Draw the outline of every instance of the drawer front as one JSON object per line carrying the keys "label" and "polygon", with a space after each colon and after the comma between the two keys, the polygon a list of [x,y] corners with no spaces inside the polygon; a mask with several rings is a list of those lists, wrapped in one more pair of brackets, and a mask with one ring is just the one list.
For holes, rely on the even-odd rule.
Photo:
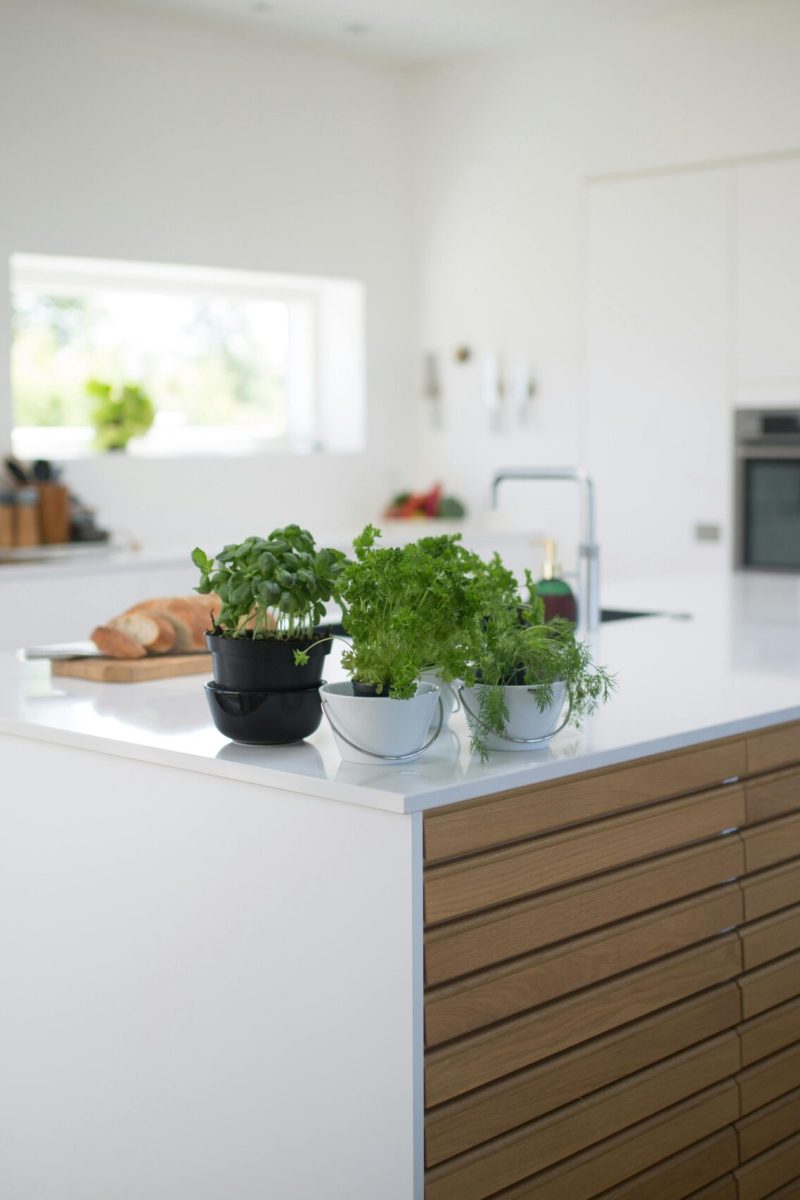
{"label": "drawer front", "polygon": [[740,1091],[742,1115],[748,1115],[755,1112],[779,1097],[785,1095],[800,1086],[800,1040],[792,1045],[740,1072],[737,1078]]}
{"label": "drawer front", "polygon": [[747,877],[741,881],[744,893],[745,919],[749,921],[757,919],[777,910],[788,907],[800,901],[800,857],[785,864],[770,868]]}
{"label": "drawer front", "polygon": [[800,1135],[789,1139],[740,1167],[735,1172],[738,1184],[740,1200],[766,1200],[778,1189],[793,1181],[800,1179]]}
{"label": "drawer front", "polygon": [[746,736],[746,774],[755,775],[800,762],[800,723],[794,722],[755,732]]}
{"label": "drawer front", "polygon": [[428,1172],[426,1183],[426,1200],[482,1200],[555,1163],[577,1154],[589,1147],[733,1075],[739,1063],[738,1039],[734,1033],[727,1033],[579,1101],[484,1146],[480,1156],[468,1153]]}
{"label": "drawer front", "polygon": [[[731,1124],[737,1113],[736,1085],[725,1083],[698,1095],[585,1152],[550,1170],[542,1172],[503,1192],[504,1200],[589,1200],[666,1160],[692,1145]],[[723,1172],[729,1169],[726,1156],[721,1159]],[[731,1145],[735,1148],[735,1134],[730,1130]]]}
{"label": "drawer front", "polygon": [[800,1040],[800,999],[792,999],[742,1023],[738,1030],[742,1046],[742,1066],[748,1066],[775,1053],[794,1042]]}
{"label": "drawer front", "polygon": [[800,1086],[736,1123],[741,1159],[746,1161],[763,1153],[770,1148],[800,1132]]}
{"label": "drawer front", "polygon": [[650,809],[613,818],[561,834],[544,837],[505,850],[491,851],[456,863],[428,869],[425,874],[425,920],[430,925],[499,905],[692,843],[702,841],[744,823],[744,792],[739,786],[730,786],[697,797],[664,803]]}
{"label": "drawer front", "polygon": [[575,777],[553,784],[545,784],[474,802],[451,806],[424,815],[425,861],[431,863],[459,857],[492,847],[527,839],[557,829],[674,797],[715,787],[725,780],[746,775],[746,752],[743,738],[733,738]]}
{"label": "drawer front", "polygon": [[[427,985],[436,985],[576,936],[714,887],[744,874],[744,847],[738,835],[731,835],[554,890],[539,896],[442,925],[425,932],[425,968]],[[770,910],[762,906],[786,894],[786,884],[780,881],[763,888],[763,896],[753,897],[753,916],[761,916]],[[800,898],[800,859],[797,864],[797,894]]]}
{"label": "drawer front", "polygon": [[[472,976],[467,979],[427,991],[425,1004],[426,1045],[436,1045],[578,990],[710,938],[742,923],[743,908],[741,890],[733,883],[591,935]],[[761,932],[752,930],[752,957],[781,940],[779,932],[771,929]],[[800,909],[797,926],[800,936]]]}
{"label": "drawer front", "polygon": [[740,982],[743,998],[743,1011],[745,1020],[800,994],[800,951],[769,963],[742,976]]}
{"label": "drawer front", "polygon": [[741,972],[741,945],[737,934],[729,934],[587,990],[430,1052],[426,1059],[426,1103],[430,1107],[578,1044],[736,976]]}
{"label": "drawer front", "polygon": [[768,822],[763,825],[745,829],[742,834],[745,848],[745,861],[747,873],[758,871],[798,856],[800,848],[800,813]]}
{"label": "drawer front", "polygon": [[426,1165],[433,1166],[595,1092],[649,1066],[661,1062],[738,1024],[741,1016],[740,994],[735,984],[728,983],[542,1062],[542,1063],[428,1111],[426,1119]]}
{"label": "drawer front", "polygon": [[800,811],[800,765],[792,769],[749,780],[745,783],[746,806],[748,823],[756,823],[766,821],[796,811]]}
{"label": "drawer front", "polygon": [[[735,1177],[730,1173],[715,1179],[725,1171],[732,1172],[738,1161],[735,1135],[731,1129],[726,1129],[701,1141],[605,1194],[602,1200],[700,1200],[738,1200]],[[707,1179],[716,1180],[699,1190],[695,1190]]]}
{"label": "drawer front", "polygon": [[743,927],[741,933],[743,944],[743,960],[745,969],[749,970],[786,955],[800,948],[800,903],[792,907],[770,915]]}

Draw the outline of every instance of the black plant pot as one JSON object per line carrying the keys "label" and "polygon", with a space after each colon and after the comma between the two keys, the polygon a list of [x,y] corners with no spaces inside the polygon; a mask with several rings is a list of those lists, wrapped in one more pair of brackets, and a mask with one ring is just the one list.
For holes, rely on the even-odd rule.
{"label": "black plant pot", "polygon": [[242,691],[223,689],[211,681],[204,685],[214,725],[223,735],[236,742],[248,745],[283,745],[298,742],[315,732],[321,723],[322,709],[318,686],[287,691]]}
{"label": "black plant pot", "polygon": [[[290,639],[238,637],[226,637],[221,634],[206,633],[206,644],[211,653],[214,679],[219,688],[240,692],[295,691],[320,686],[325,657],[330,651],[331,643],[328,629],[319,629],[313,639]],[[304,666],[295,666],[294,650],[308,650],[309,662]],[[318,643],[318,638],[327,639]]]}

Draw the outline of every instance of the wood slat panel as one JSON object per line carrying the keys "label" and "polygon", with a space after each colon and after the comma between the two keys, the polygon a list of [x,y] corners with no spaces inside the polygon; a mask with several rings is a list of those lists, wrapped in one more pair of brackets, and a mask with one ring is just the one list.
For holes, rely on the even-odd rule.
{"label": "wood slat panel", "polygon": [[[425,1003],[425,1034],[427,1046],[436,1045],[692,945],[740,924],[743,918],[743,898],[737,884],[731,884],[586,936],[427,992]],[[792,923],[783,922],[781,929],[751,928],[751,957],[755,959],[792,937]],[[798,944],[800,940],[800,908],[796,920]]]}
{"label": "wood slat panel", "polygon": [[742,1046],[742,1058],[743,1066],[748,1066],[776,1052],[780,1049],[800,1039],[800,999],[793,999],[741,1024],[738,1029]]}
{"label": "wood slat panel", "polygon": [[744,975],[739,980],[743,996],[743,1012],[745,1019],[776,1006],[793,997],[800,995],[800,952],[777,960]]}
{"label": "wood slat panel", "polygon": [[721,1171],[731,1171],[738,1165],[736,1138],[731,1129],[724,1129],[604,1194],[602,1200],[681,1200],[685,1197],[689,1200],[738,1200],[735,1176],[728,1174],[698,1191],[692,1190],[705,1180],[712,1179]]}
{"label": "wood slat panel", "polygon": [[[734,1175],[727,1175],[699,1191],[692,1193],[688,1200],[738,1200],[738,1191]],[[694,1152],[701,1158],[705,1151],[700,1149],[701,1144],[684,1153],[688,1154]],[[728,1139],[730,1134],[726,1131],[716,1137]],[[616,1200],[615,1193],[609,1193],[609,1200]],[[633,1193],[630,1198],[633,1200]]]}
{"label": "wood slat panel", "polygon": [[742,834],[745,847],[745,859],[747,872],[757,871],[797,856],[800,845],[800,813],[775,820],[763,825],[744,830]]}
{"label": "wood slat panel", "polygon": [[741,880],[745,901],[745,916],[748,921],[757,919],[769,913],[796,903],[800,902],[800,857],[782,865],[777,866],[747,877]]}
{"label": "wood slat panel", "polygon": [[737,1077],[740,1092],[742,1116],[755,1112],[779,1097],[800,1086],[800,1041],[740,1072]]}
{"label": "wood slat panel", "polygon": [[573,776],[563,781],[517,790],[494,797],[454,805],[424,814],[425,859],[428,864],[537,836],[550,831],[636,807],[712,787],[726,780],[746,774],[746,754],[743,738],[732,738],[623,765]]}
{"label": "wood slat panel", "polygon": [[776,1144],[800,1132],[800,1086],[757,1111],[737,1122],[736,1127],[739,1140],[741,1161],[746,1161],[764,1152]]}
{"label": "wood slat panel", "polygon": [[456,863],[431,868],[425,872],[425,919],[428,924],[445,921],[555,887],[719,834],[726,829],[737,827],[744,822],[744,789],[731,785],[696,797],[672,801],[506,849],[488,852]]}
{"label": "wood slat panel", "polygon": [[[775,913],[743,927],[740,932],[743,940],[743,960],[745,969],[750,970],[772,960],[788,954],[800,946],[800,903],[793,907]],[[800,979],[798,988],[800,992]]]}
{"label": "wood slat panel", "polygon": [[[536,897],[433,928],[425,935],[425,968],[427,985],[441,983],[603,926],[702,891],[744,874],[743,844],[737,833],[558,889]],[[773,895],[784,896],[787,885],[782,881],[767,881],[760,891],[754,889],[751,917],[759,917],[772,910],[764,907]],[[798,889],[800,895],[800,859],[797,864]]]}
{"label": "wood slat panel", "polygon": [[787,765],[800,762],[800,722],[794,722],[755,732],[746,736],[746,774],[750,775],[763,773]]}
{"label": "wood slat panel", "polygon": [[740,1200],[764,1200],[774,1191],[800,1176],[800,1134],[784,1142],[740,1167],[735,1172],[738,1184]]}
{"label": "wood slat panel", "polygon": [[739,1023],[741,1015],[740,992],[733,982],[686,1000],[505,1079],[431,1110],[426,1117],[426,1166],[434,1165],[578,1099],[709,1038]]}
{"label": "wood slat panel", "polygon": [[428,1172],[426,1179],[426,1200],[485,1200],[500,1190],[577,1153],[734,1074],[739,1064],[738,1037],[729,1032],[594,1094]]}
{"label": "wood slat panel", "polygon": [[730,934],[594,987],[431,1052],[426,1057],[426,1104],[431,1107],[636,1019],[736,976],[741,972],[741,945],[737,934]]}
{"label": "wood slat panel", "polygon": [[[663,1161],[730,1124],[737,1115],[737,1098],[735,1084],[727,1082],[661,1113],[581,1154],[504,1191],[501,1200],[588,1200]],[[726,1173],[731,1152],[729,1148],[719,1159],[721,1173]],[[735,1133],[727,1130],[733,1142],[735,1154]]]}
{"label": "wood slat panel", "polygon": [[746,781],[745,786],[747,819],[749,823],[757,823],[800,810],[800,766],[787,770]]}
{"label": "wood slat panel", "polygon": [[800,1177],[791,1181],[783,1187],[771,1193],[766,1200],[800,1200]]}

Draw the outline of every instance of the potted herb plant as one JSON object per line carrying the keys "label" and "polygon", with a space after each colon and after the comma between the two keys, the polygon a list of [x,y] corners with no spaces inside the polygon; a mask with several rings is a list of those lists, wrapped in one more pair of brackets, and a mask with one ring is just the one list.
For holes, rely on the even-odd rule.
{"label": "potted herb plant", "polygon": [[465,611],[470,603],[466,580],[447,539],[429,538],[397,548],[376,545],[380,532],[369,524],[354,541],[355,559],[346,564],[341,574],[340,593],[343,606],[343,627],[352,640],[341,661],[352,678],[347,683],[326,684],[322,689],[323,702],[343,757],[357,761],[413,757],[422,751],[440,692],[439,684],[422,680],[423,671],[434,667],[447,679],[464,658],[453,632],[465,623]]}
{"label": "potted herb plant", "polygon": [[[312,534],[296,525],[290,525],[262,537],[250,537],[237,544],[230,544],[212,558],[198,547],[191,556],[201,575],[197,591],[202,594],[217,593],[223,605],[205,640],[211,653],[214,678],[208,699],[216,719],[224,705],[224,715],[235,719],[223,729],[228,737],[240,733],[239,741],[281,742],[298,740],[315,729],[321,718],[318,690],[322,681],[322,667],[331,644],[320,627],[328,601],[338,597],[338,582],[346,559],[342,551],[316,547]],[[253,715],[258,707],[258,715],[244,727],[235,720]]]}
{"label": "potted herb plant", "polygon": [[529,572],[525,572],[528,596],[525,600],[505,589],[497,593],[483,624],[483,635],[475,650],[473,681],[461,690],[472,737],[473,746],[484,760],[489,750],[525,750],[550,737],[567,723],[577,724],[609,698],[615,681],[605,668],[594,664],[589,646],[576,638],[573,623],[557,618],[545,624],[542,600],[538,597]]}

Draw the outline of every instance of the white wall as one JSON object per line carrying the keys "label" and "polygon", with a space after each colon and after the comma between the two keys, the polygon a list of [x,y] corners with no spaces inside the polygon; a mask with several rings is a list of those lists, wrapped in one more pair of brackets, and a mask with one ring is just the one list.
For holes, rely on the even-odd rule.
{"label": "white wall", "polygon": [[[435,433],[422,415],[419,481],[439,474],[477,506],[486,506],[490,474],[499,465],[585,461],[606,471],[624,471],[630,446],[624,423],[605,423],[605,444],[589,443],[585,367],[587,206],[592,177],[776,153],[800,147],[800,7],[795,0],[744,0],[731,4],[686,6],[685,11],[621,28],[557,58],[540,59],[532,49],[420,71],[415,80],[418,191],[417,230],[422,279],[419,332],[422,347],[445,354],[445,430]],[[480,363],[458,366],[452,362],[452,348],[465,341],[479,353],[500,348],[510,357],[529,355],[537,370],[540,388],[531,428],[491,434],[480,394]],[[538,530],[553,529],[571,543],[573,511],[563,492],[517,488],[504,503],[517,506],[519,523]],[[613,539],[618,562],[628,530],[607,526],[600,529],[601,544]],[[719,566],[719,547],[697,547],[696,568]],[[669,539],[673,517],[665,504],[661,527]],[[718,432],[730,454],[728,423]]]}
{"label": "white wall", "polygon": [[132,529],[145,541],[209,544],[293,519],[331,528],[352,527],[369,518],[404,476],[411,430],[404,416],[412,383],[410,222],[404,74],[396,67],[250,34],[213,23],[89,0],[0,0],[0,443],[9,444],[7,257],[16,251],[182,263],[363,279],[367,296],[368,451],[365,455],[181,461],[98,459],[71,465],[68,478],[113,527]]}

